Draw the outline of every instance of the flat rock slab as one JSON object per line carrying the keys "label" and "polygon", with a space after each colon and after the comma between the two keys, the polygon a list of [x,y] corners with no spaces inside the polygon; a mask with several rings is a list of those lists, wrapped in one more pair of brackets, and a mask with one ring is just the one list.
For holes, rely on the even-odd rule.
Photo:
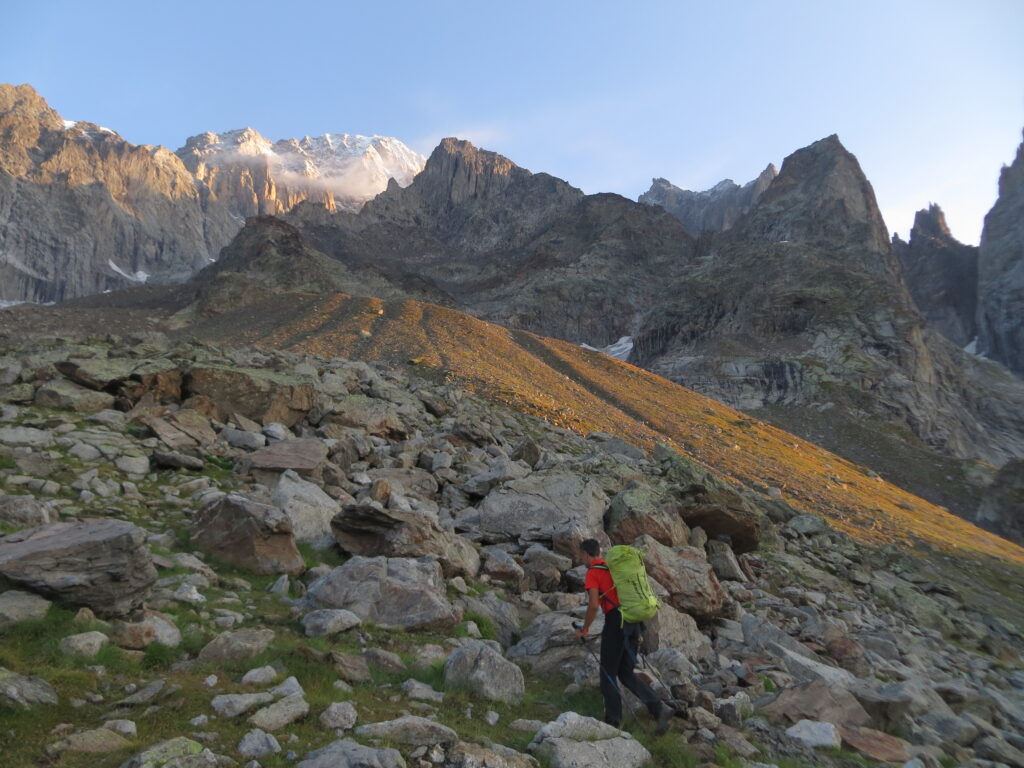
{"label": "flat rock slab", "polygon": [[121,735],[104,727],[70,735],[65,741],[65,749],[69,751],[96,754],[102,754],[119,751],[130,745],[130,742]]}
{"label": "flat rock slab", "polygon": [[185,737],[178,737],[160,743],[136,755],[121,765],[120,768],[161,768],[168,764],[190,768],[204,768],[208,765],[213,768],[219,764],[212,756],[210,761],[201,761],[205,748],[201,743]]}
{"label": "flat rock slab", "polygon": [[118,520],[86,520],[73,523],[60,522],[22,531],[0,538],[0,574],[13,584],[72,605],[88,607],[101,617],[122,616],[140,603],[157,578],[157,572],[146,544],[146,532],[133,524]]}
{"label": "flat rock slab", "polygon": [[203,663],[219,663],[250,659],[263,652],[274,639],[275,633],[271,630],[246,629],[233,632],[225,632],[210,641],[198,654],[198,662]]}
{"label": "flat rock slab", "polygon": [[323,441],[316,439],[281,440],[250,455],[252,469],[284,472],[289,469],[301,473],[308,473],[317,469],[327,459],[327,448]]}
{"label": "flat rock slab", "polygon": [[444,667],[444,683],[446,688],[466,688],[472,695],[488,700],[513,703],[521,700],[525,692],[525,685],[523,673],[519,667],[506,659],[490,645],[481,641],[470,641],[459,647],[447,657]]}
{"label": "flat rock slab", "polygon": [[905,743],[900,739],[880,731],[864,727],[840,727],[840,734],[843,745],[856,750],[875,760],[893,763],[904,763],[910,759]]}
{"label": "flat rock slab", "polygon": [[365,746],[350,739],[343,739],[332,743],[322,748],[309,752],[304,760],[298,763],[297,768],[406,768],[406,763],[399,752],[392,748],[377,749]]}
{"label": "flat rock slab", "polygon": [[259,710],[248,719],[250,723],[258,728],[269,731],[279,730],[308,714],[310,707],[301,694],[294,694],[285,697]]}
{"label": "flat rock slab", "polygon": [[21,675],[0,667],[0,703],[10,706],[21,708],[29,708],[35,705],[55,705],[59,703],[58,695],[51,685],[41,678]]}
{"label": "flat rock slab", "polygon": [[574,712],[565,712],[556,721],[546,724],[535,736],[528,749],[547,759],[552,768],[640,768],[650,762],[651,754],[628,734],[593,718],[582,716]]}
{"label": "flat rock slab", "polygon": [[389,742],[413,747],[438,745],[436,744],[453,745],[460,740],[454,730],[432,720],[416,716],[405,716],[397,719],[359,726],[355,731],[358,735],[373,739],[381,739]]}

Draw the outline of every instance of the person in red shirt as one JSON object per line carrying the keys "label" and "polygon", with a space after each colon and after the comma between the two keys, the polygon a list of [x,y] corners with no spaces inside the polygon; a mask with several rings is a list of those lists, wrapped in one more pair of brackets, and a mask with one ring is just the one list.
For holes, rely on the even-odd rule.
{"label": "person in red shirt", "polygon": [[622,698],[615,678],[640,699],[657,722],[656,734],[660,735],[666,732],[674,710],[659,699],[650,686],[634,674],[637,634],[632,631],[640,625],[624,625],[619,609],[619,603],[612,578],[604,559],[600,558],[600,545],[595,539],[581,541],[580,547],[584,562],[588,567],[584,586],[588,597],[587,609],[582,627],[576,631],[581,641],[588,633],[599,606],[604,614],[604,624],[601,635],[600,658],[601,673],[600,686],[605,708],[604,721],[618,728],[622,718]]}

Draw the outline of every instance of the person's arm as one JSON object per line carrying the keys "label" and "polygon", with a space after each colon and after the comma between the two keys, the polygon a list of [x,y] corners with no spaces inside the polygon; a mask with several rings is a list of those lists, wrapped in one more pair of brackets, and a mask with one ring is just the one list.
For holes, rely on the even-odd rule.
{"label": "person's arm", "polygon": [[587,589],[588,601],[587,609],[582,627],[576,631],[577,636],[581,638],[588,633],[591,625],[596,617],[598,611],[600,599],[599,590],[595,587]]}

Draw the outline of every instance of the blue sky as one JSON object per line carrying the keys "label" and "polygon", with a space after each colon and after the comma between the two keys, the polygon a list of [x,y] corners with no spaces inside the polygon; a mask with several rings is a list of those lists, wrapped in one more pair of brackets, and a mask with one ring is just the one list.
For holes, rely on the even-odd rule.
{"label": "blue sky", "polygon": [[0,81],[33,84],[65,118],[98,122],[132,141],[178,147],[190,135],[251,125],[270,139],[334,132],[394,135],[426,154],[442,136],[456,135],[503,154],[530,170],[550,172],[590,192],[613,191],[635,199],[659,175],[687,188],[704,189],[727,177],[742,183],[796,149],[834,132],[859,159],[874,187],[889,228],[906,236],[915,210],[937,201],[945,210],[955,237],[977,243],[984,215],[994,202],[999,168],[1012,160],[1024,126],[1024,2],[1013,0],[846,2],[620,2],[563,0],[499,2],[245,3],[6,0]]}

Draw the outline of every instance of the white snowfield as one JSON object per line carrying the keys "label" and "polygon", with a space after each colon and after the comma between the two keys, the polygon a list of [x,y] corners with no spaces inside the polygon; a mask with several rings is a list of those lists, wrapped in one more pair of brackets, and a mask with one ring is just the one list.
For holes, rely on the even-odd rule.
{"label": "white snowfield", "polygon": [[178,154],[191,153],[209,167],[226,167],[244,165],[254,162],[265,162],[276,181],[299,186],[303,185],[329,189],[339,195],[364,200],[374,197],[387,187],[389,179],[394,178],[400,186],[408,186],[425,165],[426,158],[392,137],[326,133],[320,136],[281,140],[273,143],[250,127],[218,134],[208,133],[191,138]]}
{"label": "white snowfield", "polygon": [[587,349],[601,352],[609,356],[626,362],[634,346],[633,338],[630,336],[623,336],[611,345],[599,349],[583,343],[581,346]]}
{"label": "white snowfield", "polygon": [[132,282],[143,284],[147,281],[150,275],[142,270],[139,270],[132,274],[127,273],[111,260],[108,260],[108,264],[114,272]]}

